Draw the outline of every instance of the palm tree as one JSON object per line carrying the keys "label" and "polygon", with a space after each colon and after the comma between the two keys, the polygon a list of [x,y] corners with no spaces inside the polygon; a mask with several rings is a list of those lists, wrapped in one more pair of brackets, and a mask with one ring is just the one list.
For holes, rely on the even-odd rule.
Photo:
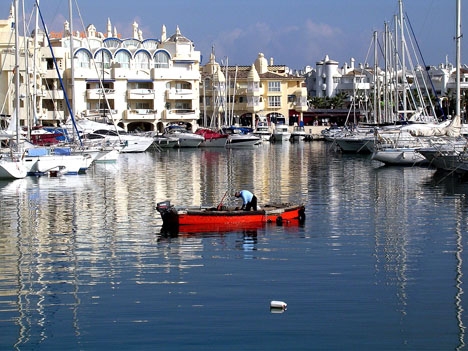
{"label": "palm tree", "polygon": [[343,105],[344,107],[346,101],[348,100],[349,96],[346,92],[341,92],[336,95],[337,96],[332,97],[330,102],[331,104],[331,108],[343,108]]}

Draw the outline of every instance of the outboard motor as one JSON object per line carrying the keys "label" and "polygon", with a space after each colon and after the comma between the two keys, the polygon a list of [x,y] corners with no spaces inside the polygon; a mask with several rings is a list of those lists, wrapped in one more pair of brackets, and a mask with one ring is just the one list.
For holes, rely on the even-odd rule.
{"label": "outboard motor", "polygon": [[171,205],[170,206],[170,201],[165,201],[157,203],[157,207],[156,208],[158,212],[162,215],[162,214],[170,209]]}

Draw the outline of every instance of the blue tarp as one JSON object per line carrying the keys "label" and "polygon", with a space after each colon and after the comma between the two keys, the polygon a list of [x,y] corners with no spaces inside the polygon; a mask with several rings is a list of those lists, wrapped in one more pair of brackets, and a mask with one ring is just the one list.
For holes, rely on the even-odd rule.
{"label": "blue tarp", "polygon": [[54,149],[54,153],[57,155],[71,155],[71,149],[67,147],[62,147],[64,148],[56,148]]}
{"label": "blue tarp", "polygon": [[28,149],[28,155],[31,156],[35,157],[48,155],[48,150],[45,148],[31,148],[33,149]]}

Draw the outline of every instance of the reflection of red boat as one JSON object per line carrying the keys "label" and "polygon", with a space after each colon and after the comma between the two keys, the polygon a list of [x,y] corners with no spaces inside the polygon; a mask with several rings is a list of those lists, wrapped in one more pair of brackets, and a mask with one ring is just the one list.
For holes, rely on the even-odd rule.
{"label": "reflection of red boat", "polygon": [[[164,236],[170,236],[189,237],[193,235],[196,236],[211,236],[216,235],[216,236],[230,233],[234,232],[238,232],[248,236],[257,236],[257,230],[264,228],[266,224],[264,223],[260,223],[236,226],[232,224],[211,224],[209,225],[205,224],[185,225],[179,226],[167,227],[167,225],[162,227],[161,232]],[[295,221],[296,226],[297,225],[298,221]]]}
{"label": "reflection of red boat", "polygon": [[204,227],[207,229],[218,226],[237,228],[242,228],[246,226],[261,225],[268,223],[274,223],[281,224],[293,221],[301,224],[305,219],[305,207],[301,205],[279,204],[281,205],[263,205],[261,209],[256,211],[245,211],[234,209],[230,209],[223,206],[220,208],[215,207],[209,208],[195,207],[197,208],[177,208],[171,205],[169,201],[165,201],[157,204],[157,209],[161,216],[165,227],[178,227],[180,231],[185,226],[191,226]]}

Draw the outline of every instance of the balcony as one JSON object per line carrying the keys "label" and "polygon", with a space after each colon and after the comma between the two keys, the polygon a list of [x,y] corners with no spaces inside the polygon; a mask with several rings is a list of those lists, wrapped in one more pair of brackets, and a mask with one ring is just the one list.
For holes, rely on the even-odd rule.
{"label": "balcony", "polygon": [[152,89],[131,89],[127,90],[127,99],[132,100],[154,100],[155,98],[155,91]]}
{"label": "balcony", "polygon": [[157,112],[156,110],[148,109],[133,109],[129,110],[125,110],[124,113],[124,118],[128,120],[155,120],[157,117]]}
{"label": "balcony", "polygon": [[116,122],[120,121],[120,116],[117,116],[118,111],[116,110],[102,109],[92,109],[88,110],[84,110],[82,113],[83,117],[91,117],[95,118],[97,117],[101,117],[105,119],[112,120],[112,119]]}
{"label": "balcony", "polygon": [[168,90],[166,90],[166,100],[193,100],[195,97],[193,90],[189,89],[180,89],[172,88]]}
{"label": "balcony", "polygon": [[42,96],[47,99],[59,100],[63,100],[64,99],[64,95],[63,90],[59,89],[55,89],[51,90],[44,90]]}
{"label": "balcony", "polygon": [[[257,112],[265,109],[265,103],[262,101],[258,101],[256,102],[248,102],[246,105],[248,110],[251,111],[253,111],[252,110]],[[237,108],[237,103],[236,106]]]}
{"label": "balcony", "polygon": [[63,111],[56,111],[44,109],[42,109],[42,110],[38,116],[40,121],[54,121],[58,120],[63,121],[65,117],[64,115],[65,115]]}
{"label": "balcony", "polygon": [[115,97],[115,89],[110,89],[104,88],[106,89],[97,88],[99,89],[87,89],[86,93],[87,99],[92,99],[94,100],[107,98],[108,99],[114,99]]}
{"label": "balcony", "polygon": [[198,117],[195,110],[183,109],[174,109],[170,110],[164,110],[162,116],[164,119],[169,120],[194,120],[198,119]]}

